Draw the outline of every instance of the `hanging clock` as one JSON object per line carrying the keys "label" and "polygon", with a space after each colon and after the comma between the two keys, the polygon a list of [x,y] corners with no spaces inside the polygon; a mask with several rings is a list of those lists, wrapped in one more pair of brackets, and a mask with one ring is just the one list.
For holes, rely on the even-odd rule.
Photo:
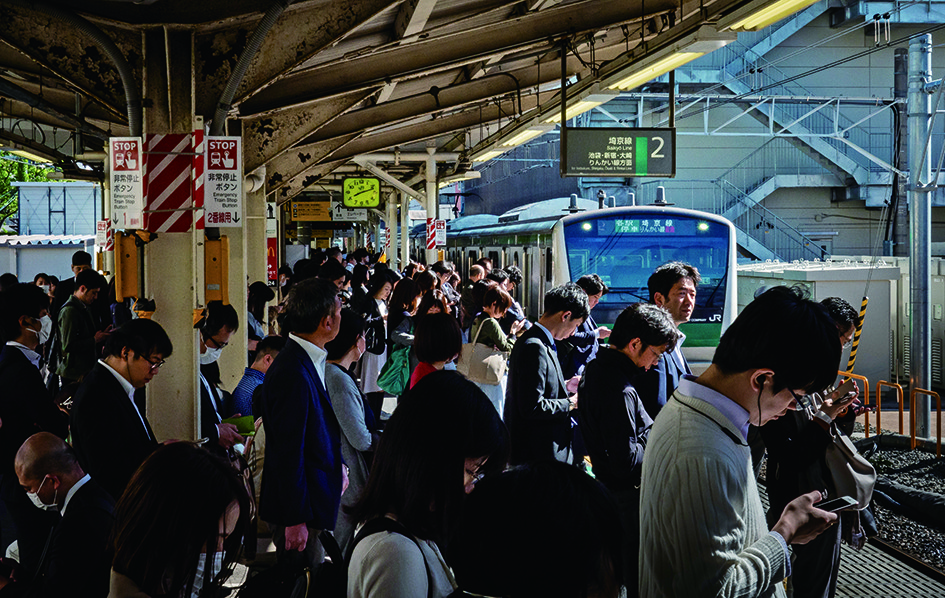
{"label": "hanging clock", "polygon": [[342,205],[346,208],[377,208],[380,204],[380,181],[376,178],[353,177],[344,179],[343,184],[343,198]]}

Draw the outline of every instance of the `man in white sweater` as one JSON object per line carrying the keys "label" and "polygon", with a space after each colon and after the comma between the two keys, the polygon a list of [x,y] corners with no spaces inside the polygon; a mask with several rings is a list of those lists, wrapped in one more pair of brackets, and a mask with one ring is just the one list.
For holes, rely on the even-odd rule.
{"label": "man in white sweater", "polygon": [[698,378],[686,375],[652,427],[643,463],[640,518],[641,532],[639,571],[640,597],[785,596],[782,580],[790,574],[789,544],[805,544],[838,520],[836,515],[812,506],[821,499],[819,491],[803,495],[788,504],[780,518],[769,532],[755,481],[746,437],[749,422],[759,426],[794,409],[798,396],[825,388],[835,379],[841,352],[836,326],[822,306],[805,298],[800,291],[778,286],[751,302],[723,335],[710,367]]}

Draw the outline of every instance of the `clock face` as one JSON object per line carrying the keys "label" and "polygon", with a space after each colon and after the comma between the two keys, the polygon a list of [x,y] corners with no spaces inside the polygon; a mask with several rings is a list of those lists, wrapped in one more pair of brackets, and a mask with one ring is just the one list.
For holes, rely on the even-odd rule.
{"label": "clock face", "polygon": [[380,181],[376,178],[348,178],[343,181],[343,206],[347,208],[377,208],[380,204]]}

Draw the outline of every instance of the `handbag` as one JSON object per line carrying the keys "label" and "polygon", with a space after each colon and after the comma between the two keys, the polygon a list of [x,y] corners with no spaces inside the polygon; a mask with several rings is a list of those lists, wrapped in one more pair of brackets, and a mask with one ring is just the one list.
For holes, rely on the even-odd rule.
{"label": "handbag", "polygon": [[482,384],[496,385],[500,383],[506,371],[507,363],[507,354],[477,342],[480,333],[485,322],[483,321],[471,342],[465,343],[462,347],[461,357],[457,365],[457,370],[471,381]]}
{"label": "handbag", "polygon": [[407,388],[409,383],[410,371],[409,354],[410,346],[402,345],[395,349],[389,354],[387,359],[378,376],[377,383],[378,387],[391,394],[399,397]]}
{"label": "handbag", "polygon": [[863,510],[869,505],[877,477],[875,469],[867,459],[860,455],[849,438],[840,432],[835,423],[831,423],[829,432],[832,440],[827,447],[825,455],[825,461],[833,481],[837,496],[849,496],[857,501],[857,510]]}
{"label": "handbag", "polygon": [[318,565],[314,572],[308,566],[301,566],[290,561],[280,561],[275,565],[249,578],[239,589],[236,598],[344,598],[346,594],[347,576],[346,562],[336,541],[328,530],[322,530],[317,537],[322,544],[328,558]]}
{"label": "handbag", "polygon": [[382,355],[386,348],[386,339],[384,333],[384,323],[383,319],[379,318],[376,322],[369,322],[365,328],[365,341],[366,351],[376,355]]}

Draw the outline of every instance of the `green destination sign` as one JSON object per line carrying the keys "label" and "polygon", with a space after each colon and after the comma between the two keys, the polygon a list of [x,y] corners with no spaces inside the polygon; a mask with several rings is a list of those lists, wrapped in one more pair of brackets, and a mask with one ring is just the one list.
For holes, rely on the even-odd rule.
{"label": "green destination sign", "polygon": [[563,130],[566,138],[562,148],[562,176],[675,177],[675,129],[661,128],[573,128],[569,127]]}

